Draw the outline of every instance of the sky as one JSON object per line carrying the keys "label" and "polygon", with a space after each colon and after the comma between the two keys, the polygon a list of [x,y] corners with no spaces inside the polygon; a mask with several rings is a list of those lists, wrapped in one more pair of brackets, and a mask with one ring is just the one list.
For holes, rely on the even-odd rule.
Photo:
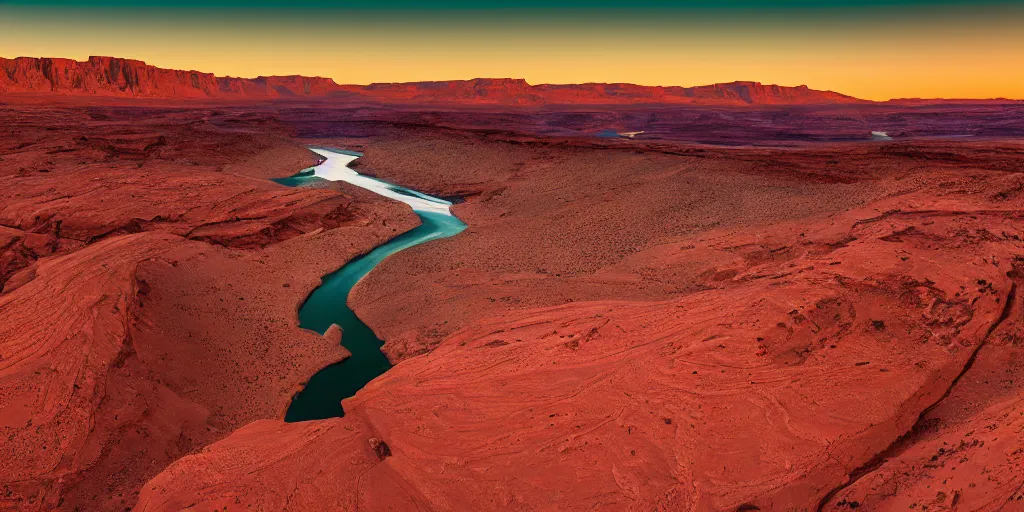
{"label": "sky", "polygon": [[829,90],[873,100],[912,97],[1024,99],[1024,1],[823,0],[587,0],[444,0],[433,2],[410,0],[245,0],[107,0],[99,2],[56,0],[37,2],[0,0],[0,57],[63,57],[83,60],[92,55],[132,58],[165,68],[195,70],[229,76],[289,75],[326,76],[347,84],[502,77],[524,78],[531,83],[625,82],[647,85],[697,85],[744,80]]}

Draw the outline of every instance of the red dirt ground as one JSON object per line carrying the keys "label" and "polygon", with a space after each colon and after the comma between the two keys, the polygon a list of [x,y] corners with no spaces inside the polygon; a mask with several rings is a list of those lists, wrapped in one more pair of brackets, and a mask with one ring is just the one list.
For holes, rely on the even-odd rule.
{"label": "red dirt ground", "polygon": [[[566,116],[554,111],[497,122],[488,113],[367,110],[346,121],[349,110],[269,106],[238,108],[11,107],[3,111],[0,235],[4,290],[0,297],[0,407],[6,441],[0,471],[5,506],[16,509],[259,510],[387,509],[835,510],[1014,510],[1024,498],[1020,345],[1024,309],[1018,296],[1024,273],[1022,145],[1012,140],[923,140],[726,148],[655,139],[630,141],[537,133],[538,121]],[[470,225],[464,233],[392,256],[355,288],[351,305],[383,339],[396,366],[345,402],[345,418],[289,424],[279,420],[288,398],[312,372],[344,355],[334,342],[296,329],[296,307],[327,271],[415,223],[408,210],[347,188],[295,191],[265,180],[304,167],[312,160],[293,137],[365,151],[359,170],[433,194],[466,196],[454,211]],[[905,112],[911,132],[942,122]],[[1001,130],[1017,129],[1011,110],[976,114],[1004,119]],[[757,137],[734,126],[719,134],[747,144]],[[949,122],[968,126],[979,118],[962,115]]]}

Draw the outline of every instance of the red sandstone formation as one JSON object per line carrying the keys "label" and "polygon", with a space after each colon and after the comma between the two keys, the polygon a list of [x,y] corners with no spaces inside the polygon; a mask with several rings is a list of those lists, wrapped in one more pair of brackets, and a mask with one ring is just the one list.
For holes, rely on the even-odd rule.
{"label": "red sandstone formation", "polygon": [[[290,425],[269,421],[253,423],[197,454],[180,459],[143,488],[138,511],[232,507],[270,510],[294,508],[486,510],[555,508],[665,510],[850,510],[864,503],[965,510],[995,510],[1021,495],[1018,386],[991,394],[970,376],[988,349],[1004,380],[1018,382],[1020,367],[1011,363],[1023,321],[1017,297],[1024,252],[1020,174],[989,170],[986,160],[923,160],[887,155],[884,146],[832,148],[822,153],[854,160],[833,170],[816,168],[813,153],[740,150],[679,158],[678,169],[658,160],[648,170],[622,164],[602,149],[611,167],[638,173],[637,180],[678,180],[696,188],[710,181],[742,183],[749,172],[781,188],[819,182],[824,190],[861,191],[865,203],[778,221],[743,221],[712,210],[728,223],[687,231],[671,225],[619,261],[586,268],[609,242],[603,236],[630,236],[633,230],[595,224],[580,234],[596,243],[553,248],[527,220],[537,205],[516,203],[520,190],[543,191],[557,182],[563,161],[530,160],[498,185],[505,188],[461,207],[471,226],[462,236],[414,249],[422,259],[390,259],[377,271],[436,275],[434,252],[461,263],[458,271],[393,288],[391,317],[367,317],[373,327],[409,320],[421,334],[439,317],[459,324],[431,351],[404,360],[345,403],[346,418]],[[600,182],[599,177],[579,188],[554,188],[568,203],[601,210],[618,208],[621,181]],[[514,260],[536,250],[562,251],[578,269],[568,275],[516,268]],[[766,165],[735,168],[724,176],[685,169],[713,158],[751,160]],[[429,310],[404,311],[403,305],[421,295],[447,315],[465,294],[472,303],[457,316],[430,316]],[[571,216],[538,215],[556,238],[577,236]],[[615,297],[615,288],[667,294],[659,301]],[[536,308],[517,304],[557,299],[566,292],[585,296],[562,305]],[[535,243],[496,245],[516,230],[530,230]],[[493,264],[481,267],[462,252],[486,247]],[[1009,157],[1020,147],[995,145],[971,148]],[[950,398],[958,400],[936,425],[928,419]],[[497,308],[479,299],[485,292],[512,299]],[[924,156],[936,146],[904,147]],[[373,277],[360,287],[387,284],[388,279]],[[731,196],[703,198],[705,208]],[[671,290],[691,278],[699,286]],[[605,296],[584,291],[603,284]],[[650,203],[666,204],[647,190]],[[467,144],[462,158],[479,151]],[[441,179],[462,173],[449,168]]]}
{"label": "red sandstone formation", "polygon": [[[460,193],[471,197],[454,209],[470,226],[465,235],[391,256],[382,271],[370,274],[353,290],[354,308],[387,342],[386,349],[394,360],[421,353],[477,319],[506,314],[511,310],[587,300],[662,300],[707,286],[702,268],[720,260],[699,252],[670,264],[642,259],[640,250],[665,238],[684,240],[708,229],[777,224],[786,220],[830,215],[920,186],[907,172],[932,159],[938,169],[949,165],[984,166],[994,172],[1020,165],[1012,147],[995,151],[984,145],[963,145],[952,155],[943,144],[840,145],[787,151],[675,146],[629,142],[597,148],[584,141],[561,141],[524,137],[496,143],[493,138],[422,132],[387,135],[367,146],[358,166],[362,171],[441,195]],[[358,144],[366,141],[354,139],[340,144]]]}
{"label": "red sandstone formation", "polygon": [[[221,106],[206,109],[5,107],[0,112],[0,372],[0,507],[18,510],[163,510],[504,509],[821,510],[1011,510],[1024,501],[1020,443],[1024,251],[1019,142],[920,141],[765,148],[720,148],[667,141],[538,136],[546,124],[603,122],[642,111],[609,111],[566,122],[562,111],[480,113],[337,109],[324,102],[317,110]],[[414,223],[408,210],[353,189],[293,190],[267,182],[313,162],[293,136],[365,151],[358,169],[433,194],[467,196],[454,210],[470,224],[463,234],[395,254],[355,288],[351,305],[384,339],[396,366],[345,403],[346,418],[286,425],[279,419],[292,393],[318,368],[345,355],[335,329],[325,339],[296,328],[296,309],[325,273]],[[658,130],[729,130],[744,142],[778,141],[746,124],[778,109],[665,109]],[[791,109],[776,131],[811,125],[812,134],[889,115],[843,107]],[[1012,110],[926,110],[918,130],[998,111],[999,130],[1018,130]]]}
{"label": "red sandstone formation", "polygon": [[20,58],[0,60],[0,93],[47,93],[65,95],[79,95],[174,99],[183,98],[232,98],[236,99],[255,98],[259,99],[298,96],[323,96],[339,87],[330,78],[291,76],[281,77],[259,77],[252,79],[217,77],[209,73],[163,69],[136,60],[106,57],[91,57],[85,62],[56,58]]}
{"label": "red sandstone formation", "polygon": [[[336,333],[326,339],[297,327],[296,305],[320,282],[320,277],[413,224],[415,218],[402,206],[377,201],[366,193],[288,189],[264,179],[263,173],[287,174],[315,160],[302,146],[270,133],[230,133],[190,120],[96,121],[78,113],[42,111],[3,112],[3,126],[17,128],[0,136],[0,226],[0,413],[3,442],[0,446],[0,508],[19,510],[122,510],[133,505],[143,483],[176,459],[213,442],[253,420],[281,417],[292,396],[315,371],[346,356]],[[258,159],[264,166],[234,166]]]}
{"label": "red sandstone formation", "polygon": [[0,59],[0,92],[10,95],[23,93],[173,99],[212,99],[333,98],[388,103],[490,105],[603,104],[684,104],[751,105],[847,103],[864,103],[860,100],[829,91],[816,91],[805,86],[789,87],[748,82],[738,82],[696,87],[655,87],[627,84],[531,85],[520,79],[484,79],[368,85],[339,85],[329,78],[293,76],[248,79],[216,76],[208,73],[162,69],[134,60],[105,57],[91,57],[83,63],[67,59],[21,57],[14,59]]}

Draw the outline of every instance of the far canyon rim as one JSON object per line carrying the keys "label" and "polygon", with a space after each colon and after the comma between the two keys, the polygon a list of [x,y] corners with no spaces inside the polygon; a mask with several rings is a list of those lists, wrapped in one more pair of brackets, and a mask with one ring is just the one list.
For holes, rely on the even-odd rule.
{"label": "far canyon rim", "polygon": [[158,68],[141,61],[108,57],[91,57],[83,62],[66,59],[21,57],[12,59],[0,58],[0,92],[10,94],[42,93],[48,95],[119,97],[126,98],[253,100],[314,98],[321,99],[378,101],[383,103],[510,105],[528,106],[550,104],[582,105],[591,104],[701,104],[724,105],[769,104],[865,103],[858,99],[833,92],[812,90],[805,86],[789,87],[748,82],[739,82],[692,87],[657,87],[628,84],[608,84],[600,83],[556,85],[552,84],[530,85],[524,79],[505,78],[399,83],[378,83],[367,85],[340,85],[330,78],[291,75],[250,78],[219,77],[209,73]]}
{"label": "far canyon rim", "polygon": [[[862,101],[839,93],[741,82],[698,87],[646,87],[623,84],[539,85],[508,79],[347,86],[309,77],[226,78],[106,57],[80,62],[64,59],[0,59],[0,508],[16,510],[779,510],[1023,510],[1024,501],[1024,307],[1019,296],[1024,280],[1024,106],[1014,101]],[[466,230],[391,254],[352,287],[347,305],[382,343],[390,368],[342,403],[345,416],[286,423],[288,405],[317,372],[349,357],[344,330],[330,326],[323,335],[300,327],[300,309],[330,273],[421,225],[412,208],[341,180],[314,180],[292,188],[276,182],[322,162],[308,147],[342,148],[363,155],[350,165],[358,173],[454,203],[450,209]]]}

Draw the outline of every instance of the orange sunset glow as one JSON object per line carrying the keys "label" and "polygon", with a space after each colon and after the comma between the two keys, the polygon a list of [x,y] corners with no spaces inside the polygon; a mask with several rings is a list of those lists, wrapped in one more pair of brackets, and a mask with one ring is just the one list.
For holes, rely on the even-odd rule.
{"label": "orange sunset glow", "polygon": [[1022,9],[1004,6],[965,12],[964,8],[854,11],[692,13],[684,11],[624,15],[608,12],[485,11],[429,13],[419,16],[404,12],[347,12],[317,11],[282,13],[276,11],[83,9],[77,6],[40,8],[0,6],[0,56],[66,57],[82,60],[93,54],[139,59],[163,68],[190,69],[230,76],[289,75],[326,76],[350,84],[501,77],[524,78],[532,84],[598,82],[688,86],[742,80],[789,85],[804,85],[874,100],[909,97],[982,98],[1024,98],[1024,31],[1020,30]]}

